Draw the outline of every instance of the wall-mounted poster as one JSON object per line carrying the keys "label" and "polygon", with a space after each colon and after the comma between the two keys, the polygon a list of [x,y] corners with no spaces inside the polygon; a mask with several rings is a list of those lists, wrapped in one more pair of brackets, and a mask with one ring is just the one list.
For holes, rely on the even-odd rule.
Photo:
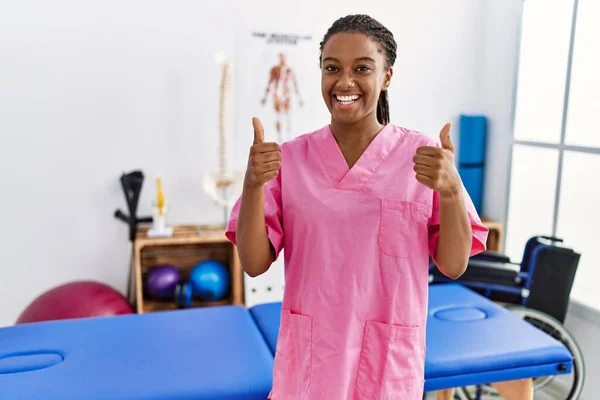
{"label": "wall-mounted poster", "polygon": [[315,118],[315,108],[321,105],[314,100],[320,100],[320,74],[318,62],[318,41],[314,40],[312,35],[303,33],[277,32],[251,30],[241,34],[236,47],[236,116],[239,120],[238,125],[238,133],[251,127],[251,118],[256,115],[261,121],[265,129],[265,140],[281,143],[301,134],[314,130],[318,124]]}

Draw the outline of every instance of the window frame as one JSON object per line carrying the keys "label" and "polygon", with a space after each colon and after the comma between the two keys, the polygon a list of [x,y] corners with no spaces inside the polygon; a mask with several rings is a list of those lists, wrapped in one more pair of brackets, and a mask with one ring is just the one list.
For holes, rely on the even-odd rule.
{"label": "window frame", "polygon": [[[513,175],[513,153],[516,146],[526,146],[558,150],[558,159],[556,183],[554,190],[555,194],[551,236],[557,236],[557,224],[558,226],[565,152],[573,152],[600,155],[600,147],[570,145],[566,143],[566,133],[567,128],[573,57],[577,27],[577,19],[579,8],[579,0],[573,0],[568,55],[563,98],[562,118],[560,130],[560,139],[558,143],[550,143],[516,139],[515,134],[520,65],[519,61],[522,42],[522,32],[524,21],[523,8],[521,8],[521,21],[517,38],[515,67],[513,77],[512,110],[510,125],[511,132],[510,141],[510,149],[508,153],[507,189],[505,200],[505,235],[507,235],[510,210],[511,193],[510,189]],[[594,307],[575,298],[570,300],[575,306],[579,313],[589,317],[594,314],[594,322],[600,326],[600,308]],[[524,5],[527,1],[533,0],[523,0]]]}

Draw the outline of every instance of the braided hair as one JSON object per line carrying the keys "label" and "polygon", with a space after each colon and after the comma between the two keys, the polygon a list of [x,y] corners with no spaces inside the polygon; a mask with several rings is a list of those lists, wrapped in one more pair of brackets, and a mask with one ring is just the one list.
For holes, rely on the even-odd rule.
{"label": "braided hair", "polygon": [[[325,35],[320,45],[320,50],[322,55],[323,48],[327,41],[336,33],[359,33],[367,35],[378,43],[380,50],[384,55],[386,63],[386,68],[393,66],[396,58],[396,53],[397,45],[392,33],[385,27],[375,19],[367,15],[361,14],[350,15],[340,18],[334,22]],[[379,96],[377,107],[377,118],[380,124],[386,124],[390,122],[390,117],[388,95],[386,90],[382,90]],[[320,54],[319,59],[319,64],[321,64],[322,58]]]}

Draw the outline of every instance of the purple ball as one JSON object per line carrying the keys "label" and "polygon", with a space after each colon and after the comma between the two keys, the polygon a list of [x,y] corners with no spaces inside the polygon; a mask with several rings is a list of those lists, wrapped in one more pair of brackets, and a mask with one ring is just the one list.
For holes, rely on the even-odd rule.
{"label": "purple ball", "polygon": [[146,281],[146,292],[150,297],[159,298],[173,298],[175,289],[181,279],[181,275],[178,269],[172,265],[167,264],[152,267],[148,273]]}

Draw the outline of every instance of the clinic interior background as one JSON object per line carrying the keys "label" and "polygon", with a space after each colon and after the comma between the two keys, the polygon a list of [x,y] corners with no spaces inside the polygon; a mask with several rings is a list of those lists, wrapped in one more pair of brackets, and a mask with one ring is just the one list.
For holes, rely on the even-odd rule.
{"label": "clinic interior background", "polygon": [[[108,1],[89,3],[61,0],[51,2],[11,2],[0,14],[0,88],[1,180],[0,326],[12,325],[25,306],[43,291],[67,281],[89,279],[104,282],[125,293],[127,284],[130,248],[126,226],[112,217],[116,208],[127,209],[118,178],[125,172],[141,168],[148,178],[139,203],[139,215],[149,215],[153,192],[152,178],[160,173],[170,206],[170,224],[221,224],[223,213],[202,190],[202,177],[217,166],[217,133],[220,68],[214,56],[221,51],[233,58],[230,158],[234,168],[243,170],[252,136],[251,121],[235,114],[243,86],[260,78],[234,60],[244,51],[238,36],[251,30],[306,33],[315,36],[314,58],[305,60],[317,74],[318,41],[335,18],[350,13],[367,12],[391,28],[400,47],[390,94],[392,122],[436,136],[446,120],[454,123],[452,138],[457,146],[459,114],[484,114],[489,120],[482,215],[506,226],[505,252],[519,261],[526,238],[534,234],[557,234],[582,255],[567,322],[585,352],[590,376],[600,375],[599,351],[592,340],[600,336],[600,274],[594,252],[599,216],[589,213],[600,201],[597,187],[600,140],[592,110],[600,111],[598,99],[588,94],[599,91],[598,60],[591,58],[593,18],[600,19],[600,10],[592,0],[580,0],[581,35],[569,62],[571,19],[572,1],[524,1],[533,12],[523,20],[523,0],[482,1],[473,0],[302,2],[225,0],[217,2]],[[329,122],[318,84],[304,88],[303,98],[316,104],[305,124],[316,129]],[[567,127],[566,146],[559,144],[564,121]],[[573,118],[563,118],[566,104]],[[573,72],[567,85],[565,79],[569,66]],[[599,384],[588,379],[587,391]],[[549,7],[542,19],[539,7]],[[565,101],[565,86],[572,96]]]}

